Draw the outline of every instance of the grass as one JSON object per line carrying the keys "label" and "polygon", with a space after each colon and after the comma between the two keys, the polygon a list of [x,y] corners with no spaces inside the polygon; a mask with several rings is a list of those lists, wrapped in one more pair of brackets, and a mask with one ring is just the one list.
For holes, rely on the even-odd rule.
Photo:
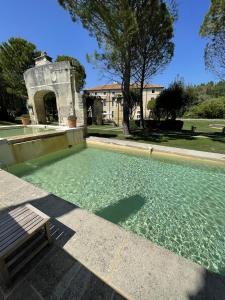
{"label": "grass", "polygon": [[213,132],[221,132],[221,129],[211,128],[214,126],[218,124],[220,125],[224,125],[225,127],[225,120],[220,119],[216,120],[184,120],[184,123],[183,130],[190,130],[192,125],[197,127],[197,131],[200,132],[208,133]]}
{"label": "grass", "polygon": [[[180,132],[155,132],[147,137],[139,130],[132,130],[131,136],[127,137],[123,135],[121,128],[113,127],[109,125],[99,126],[95,126],[93,125],[88,127],[88,134],[91,136],[105,137],[109,138],[126,139],[146,143],[156,144],[165,146],[169,146],[196,150],[205,151],[225,154],[225,136],[222,132],[221,128],[211,128],[217,124],[225,124],[225,120],[185,120],[184,123],[183,130]],[[190,131],[192,125],[196,127],[196,131],[194,132]]]}
{"label": "grass", "polygon": [[14,125],[18,125],[17,124],[5,121],[0,121],[0,126]]}

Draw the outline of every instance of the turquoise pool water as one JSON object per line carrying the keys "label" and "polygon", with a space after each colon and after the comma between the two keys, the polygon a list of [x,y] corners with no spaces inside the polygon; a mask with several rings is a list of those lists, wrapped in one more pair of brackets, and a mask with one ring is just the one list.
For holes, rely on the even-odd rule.
{"label": "turquoise pool water", "polygon": [[36,134],[44,132],[50,132],[55,130],[47,128],[28,127],[19,127],[17,128],[13,127],[15,128],[6,129],[0,128],[0,138],[25,135]]}
{"label": "turquoise pool water", "polygon": [[198,165],[189,161],[187,163],[163,159],[156,159],[149,157],[138,157],[111,151],[92,148],[88,148],[77,153],[60,154],[62,158],[50,160],[46,164],[45,158],[28,162],[17,167],[11,172],[40,187],[101,216],[121,226],[126,229],[146,238],[202,265],[211,270],[225,275],[225,169],[206,165]]}

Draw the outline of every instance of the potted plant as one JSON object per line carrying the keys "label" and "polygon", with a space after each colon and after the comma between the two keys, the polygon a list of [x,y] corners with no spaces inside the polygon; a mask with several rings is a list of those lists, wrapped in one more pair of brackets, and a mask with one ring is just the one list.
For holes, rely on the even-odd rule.
{"label": "potted plant", "polygon": [[23,114],[21,117],[22,124],[25,125],[29,125],[30,123],[30,118],[29,114]]}
{"label": "potted plant", "polygon": [[75,128],[76,126],[77,121],[77,117],[74,115],[70,115],[67,120],[68,120],[68,127],[71,128]]}

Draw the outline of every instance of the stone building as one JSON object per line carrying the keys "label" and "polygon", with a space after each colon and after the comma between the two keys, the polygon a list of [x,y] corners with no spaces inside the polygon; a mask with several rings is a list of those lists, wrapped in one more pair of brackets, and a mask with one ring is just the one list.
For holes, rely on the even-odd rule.
{"label": "stone building", "polygon": [[[100,97],[103,105],[103,119],[113,121],[117,125],[121,125],[122,123],[123,110],[122,103],[122,93],[120,84],[112,83],[114,84],[102,85],[91,88],[86,89],[84,93],[88,93],[91,96]],[[147,107],[148,102],[156,98],[160,94],[163,89],[163,86],[154,84],[146,84],[143,93],[143,110],[145,119],[149,118],[149,114],[150,112]],[[133,113],[133,119],[140,119],[140,108],[141,107],[137,106]],[[130,88],[137,89],[137,85],[132,85]]]}
{"label": "stone building", "polygon": [[[77,125],[84,125],[84,107],[81,95],[76,91],[75,78],[75,71],[68,61],[56,62],[53,63],[46,53],[42,53],[42,55],[35,60],[35,66],[25,71],[24,76],[26,86],[28,94],[28,108],[32,124],[45,124],[52,121],[48,119],[50,113],[46,108],[46,104],[51,104],[50,107],[54,116],[57,117],[59,125],[67,125],[67,119],[69,115],[76,115],[77,119]],[[47,103],[47,99],[52,100]]]}

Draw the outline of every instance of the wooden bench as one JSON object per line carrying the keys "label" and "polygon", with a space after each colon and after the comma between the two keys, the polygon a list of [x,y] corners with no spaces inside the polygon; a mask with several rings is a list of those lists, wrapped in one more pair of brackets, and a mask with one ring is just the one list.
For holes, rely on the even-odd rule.
{"label": "wooden bench", "polygon": [[49,226],[49,217],[31,205],[27,204],[28,205],[21,206],[5,214],[0,217],[0,273],[5,284],[8,285],[12,277],[18,272],[44,247],[51,242]]}

